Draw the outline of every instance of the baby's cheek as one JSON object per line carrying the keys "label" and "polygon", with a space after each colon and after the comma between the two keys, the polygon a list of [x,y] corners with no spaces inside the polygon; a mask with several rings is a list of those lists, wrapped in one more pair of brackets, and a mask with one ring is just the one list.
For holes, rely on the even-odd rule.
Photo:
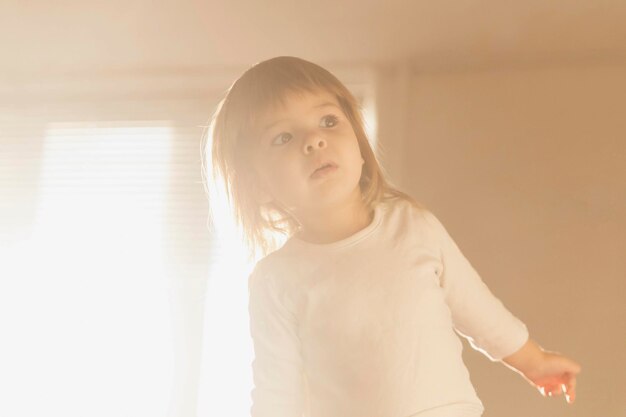
{"label": "baby's cheek", "polygon": [[278,169],[273,172],[271,183],[271,187],[274,193],[274,197],[286,205],[291,206],[298,205],[300,202],[303,189],[302,183],[298,181],[298,178],[291,172]]}

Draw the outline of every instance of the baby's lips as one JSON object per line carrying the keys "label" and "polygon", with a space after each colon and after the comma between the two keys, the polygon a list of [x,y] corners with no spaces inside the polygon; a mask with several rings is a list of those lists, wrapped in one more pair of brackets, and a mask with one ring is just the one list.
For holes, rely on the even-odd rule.
{"label": "baby's lips", "polygon": [[337,164],[334,162],[330,160],[325,160],[327,161],[322,161],[316,162],[315,166],[314,164],[314,169],[311,170],[311,174],[309,175],[312,175],[318,170],[328,165],[332,166],[333,167],[337,167]]}

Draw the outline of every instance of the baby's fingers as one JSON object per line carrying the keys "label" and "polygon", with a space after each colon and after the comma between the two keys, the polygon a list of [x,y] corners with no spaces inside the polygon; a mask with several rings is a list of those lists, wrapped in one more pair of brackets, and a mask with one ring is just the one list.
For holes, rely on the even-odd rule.
{"label": "baby's fingers", "polygon": [[547,386],[543,386],[539,387],[539,390],[543,396],[552,397],[552,396],[559,395],[564,392],[564,391],[561,385],[545,385]]}
{"label": "baby's fingers", "polygon": [[566,400],[567,402],[571,404],[575,401],[576,391],[576,378],[575,376],[571,376],[567,382],[566,384],[562,384],[562,388],[565,394]]}
{"label": "baby's fingers", "polygon": [[543,396],[551,397],[562,394],[565,394],[565,398],[568,403],[571,404],[575,401],[576,391],[576,379],[574,376],[568,375],[564,382],[557,385],[553,384],[547,384],[544,386],[540,386],[539,390]]}
{"label": "baby's fingers", "polygon": [[568,373],[564,374],[563,382],[559,385],[559,389],[565,394],[565,398],[567,402],[571,404],[574,402],[576,393],[576,376]]}

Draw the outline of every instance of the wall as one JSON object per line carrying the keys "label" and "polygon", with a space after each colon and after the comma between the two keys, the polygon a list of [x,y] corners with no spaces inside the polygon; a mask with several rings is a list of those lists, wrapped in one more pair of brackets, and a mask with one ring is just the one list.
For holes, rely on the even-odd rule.
{"label": "wall", "polygon": [[401,165],[389,170],[395,182],[428,206],[439,217],[493,292],[528,326],[532,337],[546,349],[559,351],[577,360],[582,366],[575,405],[568,406],[562,397],[554,399],[543,398],[515,373],[499,363],[493,363],[465,343],[464,357],[486,409],[485,416],[624,416],[626,380],[622,373],[626,357],[626,308],[622,298],[626,290],[624,250],[626,238],[626,67],[610,66],[572,68],[534,68],[466,73],[412,74],[408,86],[407,112],[395,104],[405,97],[403,68],[380,70],[387,94],[381,95],[379,127],[381,145],[389,150],[391,160]]}

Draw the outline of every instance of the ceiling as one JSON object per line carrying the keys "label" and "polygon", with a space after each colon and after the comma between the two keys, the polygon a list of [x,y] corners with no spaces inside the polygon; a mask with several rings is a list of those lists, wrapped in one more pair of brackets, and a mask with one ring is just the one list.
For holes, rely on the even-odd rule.
{"label": "ceiling", "polygon": [[539,0],[517,1],[476,0],[438,1],[363,0],[271,1],[214,0],[200,1],[160,1],[134,0],[33,2],[22,0],[4,0],[0,5],[0,81],[8,82],[53,75],[206,71],[246,66],[263,59],[278,55],[295,55],[324,64],[367,64],[397,62],[408,63],[415,71],[458,71],[479,68],[586,63],[626,62],[626,0],[604,1]]}

